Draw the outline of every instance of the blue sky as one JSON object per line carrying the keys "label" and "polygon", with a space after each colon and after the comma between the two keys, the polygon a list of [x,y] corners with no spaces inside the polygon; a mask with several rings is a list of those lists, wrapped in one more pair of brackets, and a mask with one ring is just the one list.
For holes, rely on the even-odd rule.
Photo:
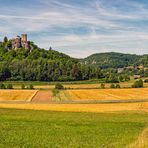
{"label": "blue sky", "polygon": [[39,46],[47,49],[51,46],[56,50],[63,52],[71,56],[80,58],[85,57],[89,55],[94,53],[105,52],[110,52],[110,51],[127,53],[140,54],[148,54],[148,0],[0,0],[0,40],[2,40],[5,35],[10,38],[23,33],[27,33],[29,40],[32,40]]}

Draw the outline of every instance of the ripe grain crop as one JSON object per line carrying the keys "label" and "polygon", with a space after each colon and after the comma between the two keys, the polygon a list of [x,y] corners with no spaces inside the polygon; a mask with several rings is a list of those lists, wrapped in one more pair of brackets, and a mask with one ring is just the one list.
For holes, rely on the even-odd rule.
{"label": "ripe grain crop", "polygon": [[74,100],[79,100],[77,101],[82,100],[141,100],[148,99],[148,88],[143,88],[139,89],[93,89],[87,90],[89,89],[75,90],[64,90],[68,97],[69,95],[69,99]]}
{"label": "ripe grain crop", "polygon": [[4,103],[0,103],[0,108],[8,108],[21,109],[38,110],[56,111],[69,112],[97,112],[95,113],[104,112],[112,112],[129,111],[139,111],[137,112],[143,111],[148,112],[148,103],[120,103],[102,104],[19,104],[15,103],[15,104]]}
{"label": "ripe grain crop", "polygon": [[0,90],[0,101],[30,101],[34,96],[37,92],[37,90]]}

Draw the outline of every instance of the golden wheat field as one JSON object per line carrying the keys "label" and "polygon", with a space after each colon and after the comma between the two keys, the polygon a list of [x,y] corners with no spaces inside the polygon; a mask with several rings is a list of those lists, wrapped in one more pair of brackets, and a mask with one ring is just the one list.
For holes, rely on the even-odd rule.
{"label": "golden wheat field", "polygon": [[[95,88],[93,89],[100,88],[100,85],[102,84],[64,84],[64,88],[79,89],[92,89]],[[35,86],[34,87],[34,88],[39,89],[52,89],[56,86],[54,85],[37,85]],[[127,88],[131,87],[133,83],[131,82],[121,82],[120,84],[121,88]],[[110,88],[110,85],[112,84],[106,83],[105,86],[106,88]],[[148,87],[148,83],[144,83],[144,87]]]}
{"label": "golden wheat field", "polygon": [[[63,86],[66,88],[81,89],[85,89],[86,88],[87,89],[100,88],[101,83],[100,85],[99,83],[97,84],[74,84],[70,85],[69,83],[69,85],[67,84]],[[119,83],[122,89],[123,88],[130,88],[132,86],[133,82],[122,82],[120,83]],[[111,83],[110,85],[110,83],[105,83],[105,87],[108,88],[110,88]],[[144,83],[144,87],[148,87],[148,83]]]}
{"label": "golden wheat field", "polygon": [[0,106],[0,108],[9,108],[22,109],[39,110],[57,111],[70,112],[110,112],[127,111],[141,111],[148,112],[148,103],[120,103],[102,104],[15,104],[1,103]]}
{"label": "golden wheat field", "polygon": [[37,90],[0,90],[0,101],[30,101],[34,96],[37,92]]}
{"label": "golden wheat field", "polygon": [[74,90],[67,90],[61,91],[60,96],[60,98],[67,98],[66,100],[70,99],[71,100],[137,100],[148,99],[148,88],[144,88],[136,89],[133,88],[129,89],[90,89]]}

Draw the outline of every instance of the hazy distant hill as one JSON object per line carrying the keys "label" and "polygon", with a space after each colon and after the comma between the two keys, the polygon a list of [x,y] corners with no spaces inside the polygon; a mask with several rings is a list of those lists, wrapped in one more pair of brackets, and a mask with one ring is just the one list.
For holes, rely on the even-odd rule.
{"label": "hazy distant hill", "polygon": [[102,53],[94,54],[90,56],[88,56],[88,57],[81,60],[82,63],[90,65],[94,65],[102,68],[115,68],[124,67],[132,65],[141,65],[148,66],[148,54],[146,55],[141,55],[127,54],[111,52],[107,52],[109,53]]}

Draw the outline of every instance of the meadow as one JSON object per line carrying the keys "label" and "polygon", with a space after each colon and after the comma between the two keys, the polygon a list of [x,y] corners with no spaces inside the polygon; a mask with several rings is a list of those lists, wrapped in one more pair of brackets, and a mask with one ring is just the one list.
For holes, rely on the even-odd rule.
{"label": "meadow", "polygon": [[[101,83],[102,83],[104,82],[101,80],[86,80],[84,81],[76,81],[64,82],[60,82],[66,89],[97,89],[101,88]],[[50,90],[54,88],[55,86],[55,84],[60,83],[58,82],[47,82],[31,81],[6,81],[2,83],[6,84],[4,85],[12,84],[15,89],[21,89],[21,85],[24,84],[25,86],[29,86],[31,83],[34,87],[34,88],[38,90],[39,89],[47,90],[51,89]],[[121,88],[131,88],[131,87],[135,80],[132,77],[131,80],[128,82],[121,82],[119,83]],[[105,84],[105,88],[110,88],[111,83],[104,83]],[[148,87],[148,83],[144,83],[144,87],[146,88]],[[143,80],[148,78],[146,77],[144,78],[143,79]]]}
{"label": "meadow", "polygon": [[[6,109],[0,109],[0,136],[1,134],[0,143],[0,147],[25,147],[23,148],[32,147],[38,147],[42,148],[47,147],[61,148],[62,147],[67,148],[71,147],[72,148],[88,148],[93,147],[102,148],[124,148],[129,146],[134,148],[138,146],[137,141],[139,144],[139,138],[141,134],[147,127],[148,117],[148,113],[136,112],[128,112],[106,113],[84,113],[62,112],[36,111],[28,110]],[[147,146],[147,141],[143,141],[143,146]]]}

